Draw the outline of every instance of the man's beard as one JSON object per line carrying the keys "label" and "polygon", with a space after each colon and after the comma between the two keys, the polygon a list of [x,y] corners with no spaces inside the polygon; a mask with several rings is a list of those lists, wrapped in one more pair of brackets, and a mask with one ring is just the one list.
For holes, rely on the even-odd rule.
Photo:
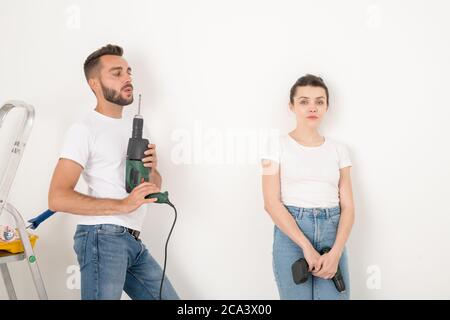
{"label": "man's beard", "polygon": [[[121,106],[125,106],[129,105],[134,102],[133,101],[134,99],[133,94],[129,99],[125,99],[121,97],[121,93],[113,89],[105,87],[102,82],[101,85],[102,91],[105,99],[110,102]],[[126,86],[130,86],[132,85],[128,85]]]}

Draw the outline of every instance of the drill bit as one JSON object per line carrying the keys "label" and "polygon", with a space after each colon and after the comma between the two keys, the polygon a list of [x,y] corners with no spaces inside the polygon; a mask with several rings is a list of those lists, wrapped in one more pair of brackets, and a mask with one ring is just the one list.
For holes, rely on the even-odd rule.
{"label": "drill bit", "polygon": [[138,115],[140,115],[140,111],[141,101],[141,94],[139,94],[138,110]]}

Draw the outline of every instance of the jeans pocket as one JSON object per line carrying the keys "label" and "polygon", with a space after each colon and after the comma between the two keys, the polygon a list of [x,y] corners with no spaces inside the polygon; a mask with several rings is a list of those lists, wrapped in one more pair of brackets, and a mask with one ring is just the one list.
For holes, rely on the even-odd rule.
{"label": "jeans pocket", "polygon": [[339,224],[341,215],[339,214],[341,213],[336,213],[338,214],[334,214],[329,217],[329,219],[331,222],[333,226],[337,228]]}
{"label": "jeans pocket", "polygon": [[295,219],[299,216],[300,208],[294,206],[284,205],[284,206],[290,215]]}
{"label": "jeans pocket", "polygon": [[77,231],[74,236],[74,244],[73,248],[77,256],[78,264],[79,262],[80,270],[86,263],[86,251],[87,241],[89,233],[88,231]]}

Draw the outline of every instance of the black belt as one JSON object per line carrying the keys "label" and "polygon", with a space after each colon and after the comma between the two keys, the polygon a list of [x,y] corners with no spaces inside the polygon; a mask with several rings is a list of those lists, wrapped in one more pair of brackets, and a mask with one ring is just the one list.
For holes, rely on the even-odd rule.
{"label": "black belt", "polygon": [[128,228],[126,228],[129,233],[137,240],[139,239],[140,231],[135,230]]}

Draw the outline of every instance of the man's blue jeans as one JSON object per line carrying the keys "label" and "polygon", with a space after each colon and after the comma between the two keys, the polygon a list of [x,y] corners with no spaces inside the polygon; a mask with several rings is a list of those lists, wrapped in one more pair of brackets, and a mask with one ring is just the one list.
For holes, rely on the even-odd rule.
{"label": "man's blue jeans", "polygon": [[[119,300],[124,290],[131,299],[147,300],[159,299],[159,292],[162,275],[162,270],[141,241],[136,239],[122,226],[110,224],[101,224],[99,225],[78,225],[74,237],[74,247],[80,268],[81,278],[81,299],[86,300],[93,300],[102,299]],[[162,293],[162,299],[174,300],[179,298],[167,277],[165,276]]]}
{"label": "man's blue jeans", "polygon": [[[339,264],[340,269],[343,276],[346,288],[345,292],[339,293],[331,279],[325,279],[313,276],[309,273],[308,280],[303,284],[294,284],[291,268],[293,263],[302,257],[304,257],[302,249],[287,236],[275,225],[274,232],[273,255],[273,269],[281,300],[345,300],[349,299],[350,287],[347,257],[347,250],[344,248]],[[326,247],[331,248],[336,238],[337,230],[340,218],[340,207],[326,208],[306,208],[290,206],[285,206],[296,221],[300,229],[319,253]]]}

